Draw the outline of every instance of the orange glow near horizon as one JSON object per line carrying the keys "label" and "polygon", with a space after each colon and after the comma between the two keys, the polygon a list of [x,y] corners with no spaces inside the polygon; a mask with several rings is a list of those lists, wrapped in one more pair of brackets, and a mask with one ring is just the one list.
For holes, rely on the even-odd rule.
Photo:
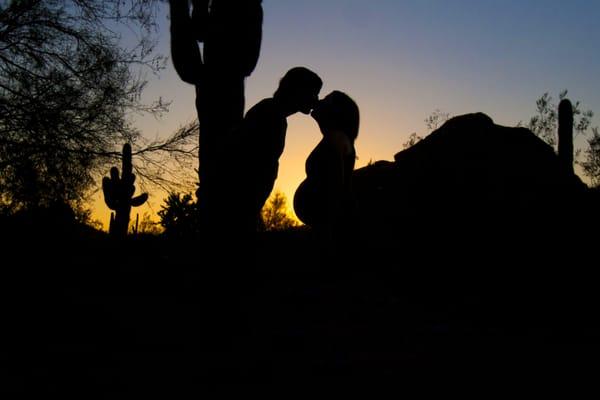
{"label": "orange glow near horizon", "polygon": [[[594,13],[585,8],[556,4],[552,7],[541,7],[538,2],[469,2],[468,6],[442,1],[435,2],[382,0],[375,5],[359,0],[307,0],[303,2],[288,0],[265,0],[262,45],[258,66],[246,80],[246,109],[274,93],[279,80],[289,68],[300,65],[313,69],[324,81],[321,97],[334,90],[344,91],[354,99],[360,108],[361,124],[356,146],[357,156],[356,169],[376,160],[391,160],[411,134],[427,135],[425,120],[436,108],[451,115],[484,112],[500,125],[513,126],[520,122],[526,123],[536,111],[535,102],[546,91],[556,99],[561,90],[568,89],[571,100],[581,100],[584,109],[600,110],[600,83],[596,78],[600,60],[596,42],[588,40],[598,29]],[[147,139],[166,138],[180,126],[196,118],[194,87],[181,81],[170,62],[159,76],[151,76],[142,99],[149,102],[159,97],[172,102],[168,113],[161,118],[136,116],[133,123]],[[285,149],[280,161],[279,176],[273,189],[286,195],[288,209],[292,212],[293,194],[304,177],[304,162],[321,137],[318,126],[308,115],[296,114],[289,118]],[[158,19],[158,53],[170,56],[170,35],[166,4],[161,4]],[[148,203],[132,211],[132,216],[148,213],[155,220],[167,193],[151,193]],[[93,217],[107,226],[111,214],[99,191],[92,202]],[[591,126],[599,125],[596,116]]]}
{"label": "orange glow near horizon", "polygon": [[[296,189],[305,177],[305,160],[321,138],[321,134],[317,125],[310,116],[299,113],[288,118],[288,127],[285,150],[280,159],[279,174],[272,193],[281,192],[286,196],[288,213],[291,217],[298,221],[293,209],[293,198]],[[358,158],[356,164],[356,169],[366,165],[372,160],[387,159],[392,159],[394,154],[402,148],[400,144],[390,147],[368,140],[369,132],[383,132],[387,128],[382,124],[378,125],[369,120],[368,116],[362,116],[361,131],[356,143]],[[164,191],[149,192],[149,199],[144,205],[132,209],[131,216],[135,221],[135,215],[139,214],[140,221],[145,213],[148,213],[153,221],[159,221],[157,213],[161,208],[167,195]],[[92,218],[103,224],[104,230],[108,230],[111,211],[104,202],[100,189],[92,198],[91,204]],[[146,130],[161,128],[161,122],[156,125],[152,125]],[[398,135],[398,143],[402,142],[407,135]],[[140,190],[138,188],[135,195],[139,194]]]}

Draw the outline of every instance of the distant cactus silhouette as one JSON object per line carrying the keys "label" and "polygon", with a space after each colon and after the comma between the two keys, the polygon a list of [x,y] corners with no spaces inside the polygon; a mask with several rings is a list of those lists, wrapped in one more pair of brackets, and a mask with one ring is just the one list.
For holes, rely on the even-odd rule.
{"label": "distant cactus silhouette", "polygon": [[563,168],[570,173],[574,173],[573,164],[573,153],[574,149],[573,142],[573,107],[571,102],[567,99],[563,99],[559,105],[558,141],[558,155]]}
{"label": "distant cactus silhouette", "polygon": [[117,237],[126,237],[129,224],[131,207],[137,207],[142,205],[148,198],[148,194],[144,193],[134,198],[135,189],[134,182],[136,177],[132,172],[132,152],[130,144],[124,144],[122,152],[122,173],[120,178],[118,168],[114,167],[110,169],[110,177],[103,177],[102,186],[105,202],[110,209],[115,211],[114,216],[112,214],[109,230],[110,235]]}

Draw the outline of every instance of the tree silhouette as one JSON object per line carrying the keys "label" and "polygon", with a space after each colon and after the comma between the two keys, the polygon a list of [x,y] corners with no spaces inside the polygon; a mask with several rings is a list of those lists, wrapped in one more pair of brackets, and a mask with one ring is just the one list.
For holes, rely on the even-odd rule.
{"label": "tree silhouette", "polygon": [[435,130],[445,123],[452,116],[448,113],[444,112],[439,109],[435,109],[425,120],[428,131],[431,132]]}
{"label": "tree silhouette", "polygon": [[421,140],[424,138],[420,136],[415,132],[413,132],[409,137],[407,141],[403,143],[403,149],[407,149],[413,146]]}
{"label": "tree silhouette", "polygon": [[585,173],[591,180],[592,184],[596,187],[600,187],[600,133],[598,127],[592,128],[592,136],[588,140],[588,148],[585,152],[585,160],[581,164]]}
{"label": "tree silhouette", "polygon": [[142,217],[139,223],[139,227],[138,232],[139,234],[152,235],[158,235],[162,233],[164,229],[161,229],[160,223],[153,220],[150,214],[145,212]]}
{"label": "tree silhouette", "polygon": [[264,230],[269,231],[276,231],[289,229],[299,225],[297,221],[290,217],[287,206],[287,201],[286,197],[283,193],[278,191],[273,194],[270,199],[261,212],[262,221]]}
{"label": "tree silhouette", "polygon": [[198,214],[197,205],[191,194],[170,193],[157,213],[160,219],[160,224],[164,230],[165,236],[177,238],[190,238],[197,234],[198,226]]}
{"label": "tree silhouette", "polygon": [[[157,116],[167,110],[167,104],[160,99],[150,104],[143,103],[140,98],[146,83],[144,72],[158,73],[164,66],[164,58],[154,54],[152,33],[158,0],[30,0],[26,1],[0,1],[0,195],[4,204],[13,209],[24,209],[48,205],[55,202],[80,203],[112,163],[120,157],[119,147],[125,142],[132,143],[139,154],[142,136],[132,125],[129,118],[130,113],[149,113]],[[119,43],[118,28],[125,26],[139,33],[139,40],[129,49]],[[144,154],[149,155],[149,150],[165,149],[164,143],[152,143]],[[169,150],[182,140],[180,135],[166,145]],[[137,174],[148,177],[153,173]]]}

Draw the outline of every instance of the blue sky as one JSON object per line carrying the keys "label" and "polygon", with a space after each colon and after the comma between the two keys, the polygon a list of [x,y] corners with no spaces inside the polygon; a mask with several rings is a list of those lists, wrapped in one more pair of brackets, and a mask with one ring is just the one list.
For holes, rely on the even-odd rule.
{"label": "blue sky", "polygon": [[[499,124],[510,125],[527,120],[535,111],[535,100],[547,91],[556,98],[561,90],[568,89],[570,99],[581,101],[585,109],[591,109],[600,115],[600,2],[593,0],[556,1],[552,0],[476,0],[410,0],[263,0],[264,17],[262,50],[258,66],[246,84],[247,108],[273,93],[280,77],[292,66],[304,65],[318,72],[325,82],[322,96],[335,89],[345,91],[357,101],[361,110],[361,130],[357,142],[358,168],[370,160],[391,159],[412,132],[427,134],[424,119],[437,108],[453,115],[481,111],[486,113]],[[139,118],[136,123],[148,137],[166,136],[180,124],[195,118],[194,88],[179,81],[170,64],[159,78],[152,77],[146,94],[149,98],[160,96],[173,101],[170,113],[158,121],[151,118]],[[287,141],[276,189],[283,191],[289,199],[304,176],[304,161],[321,136],[311,117],[297,115],[290,118]],[[160,36],[159,51],[169,56],[169,23],[165,7],[159,16]],[[155,211],[159,208],[160,196],[156,195],[152,204]],[[593,125],[600,125],[596,116]]]}

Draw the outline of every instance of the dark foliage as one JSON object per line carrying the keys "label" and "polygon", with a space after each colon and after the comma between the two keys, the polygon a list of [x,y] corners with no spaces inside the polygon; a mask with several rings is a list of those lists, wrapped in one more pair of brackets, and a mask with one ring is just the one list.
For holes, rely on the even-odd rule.
{"label": "dark foliage", "polygon": [[170,193],[158,213],[160,220],[160,224],[164,229],[164,233],[167,237],[176,238],[183,238],[187,239],[195,237],[199,231],[200,225],[197,204],[193,199],[191,194]]}
{"label": "dark foliage", "polygon": [[[140,96],[146,84],[145,71],[157,73],[164,67],[164,58],[153,53],[153,24],[158,0],[101,1],[55,0],[0,1],[0,197],[4,205],[13,209],[43,207],[55,202],[76,203],[84,199],[105,170],[120,154],[116,149],[124,143],[143,144],[139,132],[131,125],[129,116],[132,112],[158,115],[167,109],[162,99],[150,104],[143,103]],[[138,33],[139,41],[129,48],[121,44],[119,31],[124,26]],[[175,146],[172,138],[163,148],[155,143],[145,151],[165,150],[172,153]],[[179,135],[174,142],[180,143],[188,137]]]}
{"label": "dark foliage", "polygon": [[591,180],[593,185],[597,187],[600,185],[600,134],[597,127],[592,129],[592,136],[588,139],[588,143],[589,147],[585,152],[585,160],[581,164],[586,174]]}

